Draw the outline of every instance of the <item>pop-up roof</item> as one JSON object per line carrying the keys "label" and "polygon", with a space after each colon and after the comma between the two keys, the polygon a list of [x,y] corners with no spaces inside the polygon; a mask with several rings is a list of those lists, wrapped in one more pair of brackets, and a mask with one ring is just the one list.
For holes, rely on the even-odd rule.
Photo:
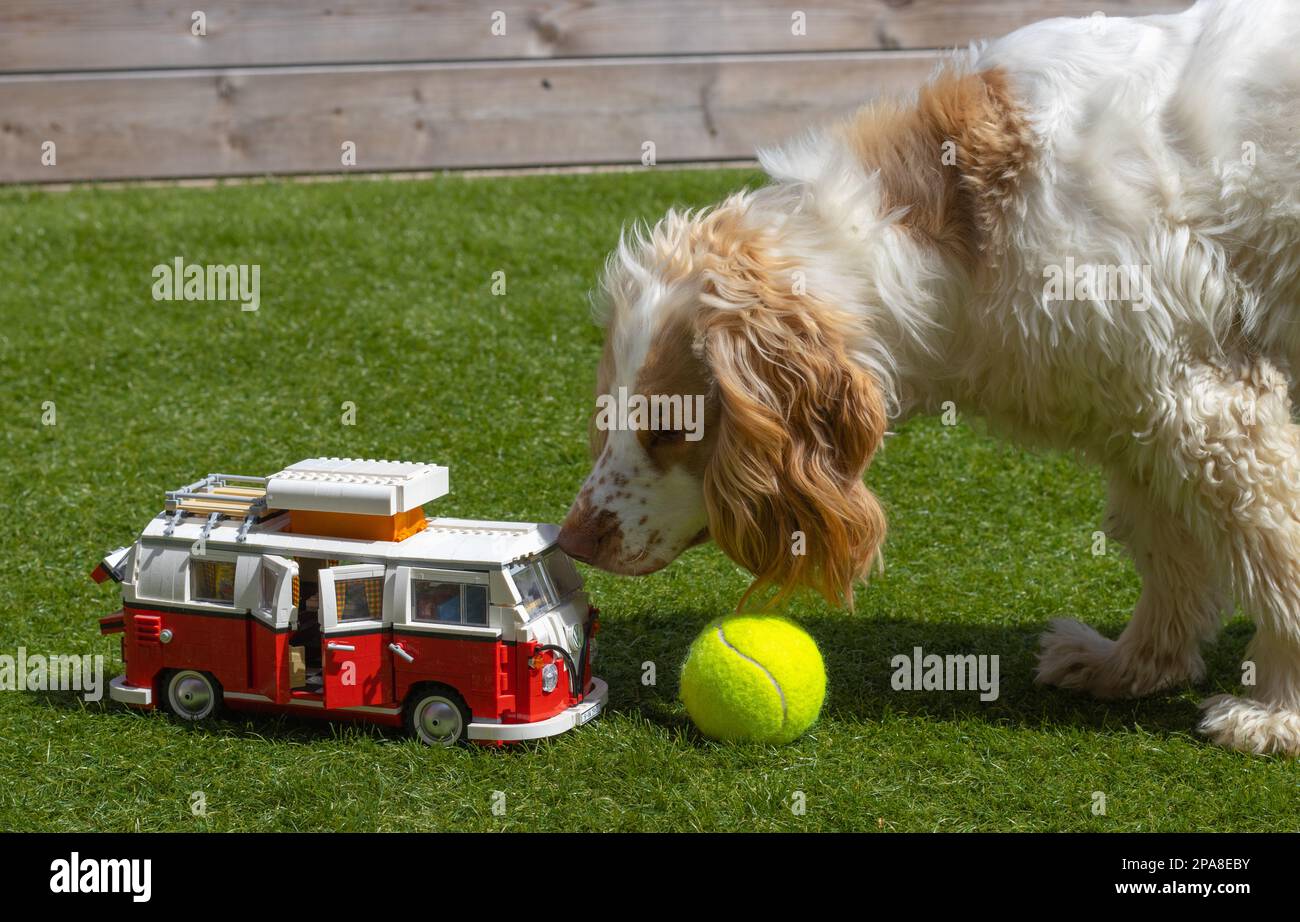
{"label": "pop-up roof", "polygon": [[167,494],[165,535],[171,536],[187,514],[208,516],[201,536],[206,538],[221,518],[243,518],[236,540],[243,543],[254,523],[280,510],[289,512],[288,532],[368,540],[401,541],[427,526],[421,505],[447,494],[449,486],[448,468],[428,463],[340,458],[314,458],[300,461],[269,477],[214,474]]}
{"label": "pop-up roof", "polygon": [[266,484],[266,504],[274,509],[386,516],[392,516],[415,509],[430,501],[446,495],[449,489],[448,467],[425,463],[339,458],[313,458],[298,462],[269,477]]}

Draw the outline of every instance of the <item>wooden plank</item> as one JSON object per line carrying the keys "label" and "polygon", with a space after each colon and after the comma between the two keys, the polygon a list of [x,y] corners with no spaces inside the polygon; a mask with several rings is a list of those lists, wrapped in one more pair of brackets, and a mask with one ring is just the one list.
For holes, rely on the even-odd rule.
{"label": "wooden plank", "polygon": [[224,515],[243,517],[250,511],[247,505],[230,502],[222,502],[192,499],[177,501],[177,508],[189,512],[194,512],[208,514],[215,512]]}
{"label": "wooden plank", "polygon": [[[572,57],[817,51],[952,47],[1003,34],[1035,20],[1054,16],[1133,15],[1184,10],[1191,0],[802,0],[585,0],[350,0],[207,0],[187,6],[161,0],[5,0],[0,5],[0,71],[13,72]],[[206,13],[206,36],[191,35],[194,6]],[[792,18],[796,10],[806,14],[806,33],[796,34]],[[492,16],[504,12],[505,35],[494,34]]]}
{"label": "wooden plank", "polygon": [[[751,157],[756,145],[777,141],[805,127],[848,112],[876,93],[910,90],[930,73],[939,57],[934,52],[860,52],[817,55],[764,55],[517,62],[138,72],[107,75],[0,76],[0,182],[47,182],[96,179],[341,172],[342,144],[355,142],[357,171],[590,163],[639,163],[644,141],[654,142],[659,162]],[[42,142],[56,142],[57,165],[41,165]]]}

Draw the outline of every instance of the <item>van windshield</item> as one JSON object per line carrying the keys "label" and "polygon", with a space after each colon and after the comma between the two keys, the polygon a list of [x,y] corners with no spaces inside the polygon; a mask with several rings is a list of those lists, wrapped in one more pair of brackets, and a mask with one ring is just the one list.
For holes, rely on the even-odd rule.
{"label": "van windshield", "polygon": [[542,558],[551,582],[559,598],[563,599],[582,587],[582,581],[571,559],[560,550],[552,550]]}
{"label": "van windshield", "polygon": [[541,557],[511,565],[508,572],[519,594],[522,605],[529,617],[556,604],[581,587],[582,581],[571,560],[561,552],[551,551]]}
{"label": "van windshield", "polygon": [[549,594],[545,579],[536,560],[523,563],[517,563],[511,566],[508,571],[517,590],[526,613],[529,617],[554,603],[554,598]]}

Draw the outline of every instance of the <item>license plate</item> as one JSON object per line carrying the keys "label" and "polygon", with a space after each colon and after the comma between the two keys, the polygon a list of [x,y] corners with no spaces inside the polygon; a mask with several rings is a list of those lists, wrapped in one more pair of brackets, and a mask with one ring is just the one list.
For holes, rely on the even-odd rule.
{"label": "license plate", "polygon": [[602,706],[599,702],[579,715],[577,719],[576,726],[581,726],[593,719],[601,712]]}

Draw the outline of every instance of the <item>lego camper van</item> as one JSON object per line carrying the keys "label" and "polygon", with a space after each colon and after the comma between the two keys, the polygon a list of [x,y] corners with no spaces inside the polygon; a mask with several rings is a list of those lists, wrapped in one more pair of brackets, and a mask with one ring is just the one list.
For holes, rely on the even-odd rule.
{"label": "lego camper van", "polygon": [[120,634],[125,673],[110,682],[110,698],[138,708],[162,707],[184,720],[204,720],[220,707],[365,720],[402,727],[427,744],[500,743],[552,736],[592,720],[604,707],[608,687],[590,671],[598,619],[572,561],[556,546],[557,526],[427,517],[421,507],[448,492],[448,469],[434,464],[314,457],[266,477],[214,474],[166,494],[165,510],[151,520],[134,543],[108,554],[92,574],[98,583],[110,578],[122,586],[123,608],[100,621],[102,634]]}

